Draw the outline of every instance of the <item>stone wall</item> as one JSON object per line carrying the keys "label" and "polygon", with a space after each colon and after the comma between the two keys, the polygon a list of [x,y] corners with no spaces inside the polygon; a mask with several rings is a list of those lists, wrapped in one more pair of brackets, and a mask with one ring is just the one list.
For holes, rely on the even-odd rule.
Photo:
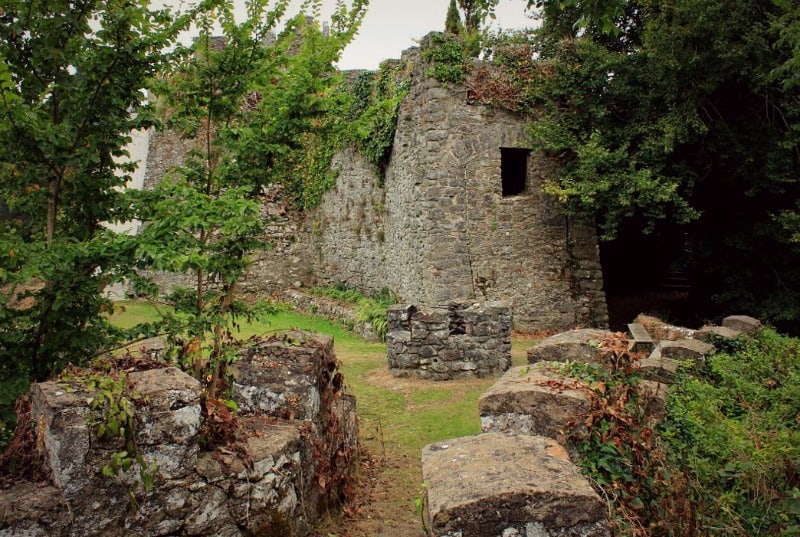
{"label": "stone wall", "polygon": [[310,242],[315,245],[317,277],[329,282],[341,282],[373,292],[388,286],[406,302],[429,306],[455,299],[502,300],[511,303],[516,329],[566,329],[578,326],[607,326],[607,315],[596,233],[561,215],[553,200],[542,192],[542,181],[554,172],[554,162],[534,152],[528,156],[525,192],[504,198],[501,180],[501,148],[523,148],[529,143],[525,131],[527,120],[496,108],[467,104],[464,87],[448,87],[427,76],[415,48],[403,57],[416,65],[409,94],[401,105],[393,149],[382,187],[372,167],[352,151],[342,153],[336,160],[339,177],[336,188],[327,194],[318,212],[309,218]]}
{"label": "stone wall", "polygon": [[[527,119],[494,107],[468,103],[465,87],[444,85],[428,77],[418,49],[409,49],[401,61],[410,62],[413,73],[408,97],[401,103],[392,153],[382,181],[374,168],[352,149],[341,151],[332,162],[339,175],[335,189],[327,193],[319,209],[303,216],[285,212],[266,228],[265,240],[276,246],[255,264],[242,289],[262,295],[315,283],[343,283],[371,293],[388,287],[407,303],[431,306],[455,299],[499,300],[511,303],[514,327],[524,330],[606,327],[608,320],[596,234],[592,229],[561,215],[555,202],[542,191],[543,181],[554,173],[555,162],[536,152],[529,153],[523,193],[503,197],[501,148],[525,148],[529,143],[526,131]],[[170,133],[159,133],[151,139],[146,186],[180,161],[180,153],[192,145]],[[176,283],[168,278],[161,279],[170,286]]]}
{"label": "stone wall", "polygon": [[51,477],[49,484],[20,483],[8,490],[0,490],[0,536],[181,536],[186,535],[235,537],[255,535],[290,537],[309,535],[322,511],[337,503],[357,460],[357,430],[354,399],[342,392],[343,383],[329,337],[297,332],[268,339],[253,340],[236,365],[234,397],[241,409],[237,440],[212,449],[200,449],[200,432],[203,425],[199,381],[172,367],[128,373],[131,389],[137,392],[136,446],[147,463],[155,463],[157,474],[153,490],[144,491],[136,467],[115,477],[103,476],[102,469],[119,445],[97,439],[87,419],[92,414],[86,401],[98,394],[85,392],[80,384],[53,381],[32,386],[33,415],[38,443]]}
{"label": "stone wall", "polygon": [[389,371],[396,376],[415,376],[437,380],[447,380],[466,377],[483,377],[501,374],[511,366],[510,324],[511,320],[510,310],[507,305],[498,303],[480,304],[466,304],[454,302],[449,305],[426,311],[418,310],[415,306],[401,305],[391,306],[388,311],[387,340]]}

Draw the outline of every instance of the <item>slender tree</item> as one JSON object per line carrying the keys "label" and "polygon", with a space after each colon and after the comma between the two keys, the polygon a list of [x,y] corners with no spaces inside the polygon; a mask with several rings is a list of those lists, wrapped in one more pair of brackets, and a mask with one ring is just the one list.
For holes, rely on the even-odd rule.
{"label": "slender tree", "polygon": [[456,35],[462,34],[463,26],[456,1],[457,0],[451,0],[447,12],[445,24],[445,33]]}
{"label": "slender tree", "polygon": [[18,380],[16,387],[23,387],[28,379],[44,380],[68,362],[83,363],[107,343],[111,330],[101,313],[108,306],[101,293],[106,285],[132,270],[131,251],[122,251],[102,222],[127,218],[126,205],[119,190],[134,167],[120,162],[133,129],[151,127],[155,122],[142,90],[167,65],[164,50],[172,44],[190,17],[175,18],[166,10],[152,10],[146,0],[6,0],[0,8],[0,197],[5,205],[5,216],[0,217],[0,386],[9,387],[9,377]]}
{"label": "slender tree", "polygon": [[[251,0],[246,3],[248,17],[241,23],[234,18],[234,1],[222,1],[200,19],[200,33],[186,62],[163,84],[161,98],[172,126],[197,145],[184,165],[152,192],[141,193],[140,212],[146,224],[139,238],[138,256],[156,268],[190,275],[195,287],[172,295],[179,315],[168,316],[177,333],[184,333],[198,342],[210,340],[207,363],[198,352],[181,355],[184,365],[209,380],[208,397],[216,398],[229,361],[234,359],[238,344],[233,332],[238,316],[250,311],[236,299],[239,284],[258,251],[266,247],[262,240],[265,223],[260,216],[262,188],[281,183],[300,199],[320,184],[300,181],[291,173],[301,155],[314,154],[308,137],[324,136],[334,127],[336,72],[334,65],[345,45],[351,40],[365,13],[366,1],[357,0],[349,7],[340,1],[328,34],[302,12],[289,19],[281,33],[274,33],[290,1]],[[304,3],[309,12],[319,13],[320,0]],[[222,27],[222,39],[214,39],[215,23]]]}

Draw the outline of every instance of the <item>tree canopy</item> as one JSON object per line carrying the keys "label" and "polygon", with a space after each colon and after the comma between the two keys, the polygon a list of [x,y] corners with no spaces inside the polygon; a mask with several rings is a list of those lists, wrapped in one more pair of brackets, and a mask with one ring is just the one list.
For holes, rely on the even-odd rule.
{"label": "tree canopy", "polygon": [[102,288],[130,272],[130,252],[120,249],[101,222],[123,220],[130,216],[120,190],[134,167],[121,161],[132,130],[151,127],[157,122],[145,98],[146,85],[168,64],[165,52],[189,22],[189,16],[176,17],[164,10],[151,10],[145,0],[125,1],[110,0],[60,1],[21,0],[4,2],[0,8],[0,194],[6,215],[0,219],[0,344],[2,377],[44,379],[70,361],[80,361],[94,355],[106,342],[112,331],[100,313],[108,306],[101,296]]}
{"label": "tree canopy", "polygon": [[549,186],[571,212],[595,219],[605,240],[649,233],[664,245],[672,243],[684,259],[672,259],[691,271],[703,314],[711,315],[723,310],[748,311],[776,322],[800,319],[800,274],[795,268],[800,258],[798,243],[792,241],[800,195],[800,158],[797,24],[800,9],[795,3],[779,1],[730,2],[721,0],[684,0],[668,3],[656,0],[635,1],[561,2],[540,1],[531,3],[545,18],[536,43],[541,60],[532,90],[545,112],[530,130],[536,146],[559,157],[563,165],[558,177]]}
{"label": "tree canopy", "polygon": [[[189,317],[168,315],[160,326],[137,327],[135,334],[150,335],[173,327],[186,337],[212,335],[212,369],[223,363],[225,334],[242,310],[234,300],[236,285],[249,264],[251,252],[262,247],[259,197],[265,184],[283,183],[299,201],[319,196],[330,176],[322,151],[331,144],[322,142],[341,128],[334,62],[358,29],[368,2],[337,2],[329,35],[306,17],[319,15],[322,0],[305,0],[297,16],[287,17],[288,1],[248,0],[244,21],[235,19],[232,1],[203,2],[184,15],[149,8],[147,0],[102,0],[68,1],[8,0],[0,8],[0,201],[0,408],[6,415],[15,396],[24,390],[29,380],[44,380],[68,363],[83,364],[124,336],[106,320],[112,304],[103,295],[108,284],[126,279],[143,284],[142,268],[192,273],[196,286]],[[172,178],[152,192],[123,191],[135,164],[125,161],[131,131],[159,126],[162,120],[185,135],[202,141]],[[111,232],[104,223],[129,221],[136,218],[146,223],[142,234],[131,236]],[[192,48],[176,46],[179,34],[195,22],[201,34]],[[145,90],[156,95],[165,115],[159,117]],[[299,166],[315,166],[316,174],[293,174]],[[186,306],[185,294],[175,298],[175,305]],[[212,37],[222,28],[223,47]]]}

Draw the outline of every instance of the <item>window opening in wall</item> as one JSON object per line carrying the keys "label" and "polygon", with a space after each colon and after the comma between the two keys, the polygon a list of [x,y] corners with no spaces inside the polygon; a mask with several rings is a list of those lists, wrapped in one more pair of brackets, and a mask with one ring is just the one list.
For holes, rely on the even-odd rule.
{"label": "window opening in wall", "polygon": [[501,147],[501,167],[502,193],[503,197],[518,195],[524,192],[526,187],[527,167],[528,157],[530,153],[530,149],[520,148],[509,148]]}

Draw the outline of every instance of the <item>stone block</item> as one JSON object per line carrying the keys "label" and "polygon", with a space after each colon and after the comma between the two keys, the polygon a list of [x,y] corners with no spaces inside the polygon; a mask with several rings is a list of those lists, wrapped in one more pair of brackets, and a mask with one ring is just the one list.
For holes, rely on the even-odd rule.
{"label": "stone block", "polygon": [[44,449],[45,463],[53,483],[68,497],[83,490],[93,477],[94,471],[88,467],[91,444],[91,433],[87,422],[90,412],[86,401],[93,396],[88,393],[75,390],[57,382],[51,381],[32,385],[31,390],[32,418],[37,425],[37,445]]}
{"label": "stone block", "polygon": [[648,353],[652,352],[655,347],[655,343],[652,337],[645,327],[638,323],[630,323],[628,326],[628,331],[631,337],[630,338],[628,349],[629,351],[637,353],[641,352]]}
{"label": "stone block", "polygon": [[734,339],[741,335],[742,332],[733,328],[717,326],[704,326],[693,333],[693,338],[704,342],[713,343],[715,338],[728,339]]}
{"label": "stone block", "polygon": [[[510,344],[510,330],[506,318],[510,319],[510,309],[500,303],[491,303],[485,307],[479,304],[452,302],[427,311],[418,311],[410,305],[407,310],[412,312],[407,323],[400,329],[389,332],[387,339],[387,361],[391,373],[395,375],[412,375],[437,380],[501,374],[511,365]],[[409,360],[407,356],[417,356],[417,360]]]}
{"label": "stone block", "polygon": [[748,335],[752,335],[753,334],[762,328],[762,323],[758,319],[745,315],[732,315],[724,318],[722,321],[722,327],[733,329]]}
{"label": "stone block", "polygon": [[656,317],[640,314],[633,321],[640,324],[658,341],[686,339],[693,337],[694,330],[683,327],[671,325]]}
{"label": "stone block", "polygon": [[482,431],[545,436],[555,439],[561,444],[565,444],[565,435],[564,430],[568,422],[589,411],[591,406],[587,396],[576,381],[558,373],[556,363],[539,362],[530,366],[520,366],[511,368],[491,387],[479,398],[478,405],[481,422]]}
{"label": "stone block", "polygon": [[610,536],[605,504],[586,479],[570,461],[564,449],[552,439],[529,435],[510,436],[499,433],[486,433],[478,435],[439,442],[424,447],[422,454],[423,481],[427,484],[425,518],[434,537],[501,537],[511,535],[605,537]]}
{"label": "stone block", "polygon": [[137,443],[141,445],[151,445],[168,443],[183,444],[192,442],[201,425],[201,386],[199,381],[174,367],[130,373],[128,377],[133,390],[142,396],[146,403],[137,410],[140,426],[137,430]]}
{"label": "stone block", "polygon": [[660,352],[662,357],[678,360],[690,360],[695,363],[697,367],[703,367],[705,364],[705,358],[716,351],[715,347],[709,343],[694,339],[682,339],[673,341],[664,341],[660,343]]}
{"label": "stone block", "polygon": [[240,359],[231,366],[230,371],[233,378],[233,398],[243,413],[263,414],[281,418],[314,420],[320,412],[320,389],[330,381],[336,368],[335,358],[333,354],[333,341],[332,337],[307,332],[293,331],[277,336],[255,341],[242,350]]}
{"label": "stone block", "polygon": [[664,383],[650,380],[640,380],[638,385],[639,395],[644,399],[645,405],[645,411],[649,417],[660,419],[665,415],[666,405],[666,399],[668,395],[669,385]]}
{"label": "stone block", "polygon": [[69,537],[72,522],[69,510],[65,508],[64,500],[60,490],[52,486],[44,486],[39,483],[19,483],[10,489],[0,489],[0,536],[7,537],[17,536],[22,537]]}
{"label": "stone block", "polygon": [[551,361],[560,362],[571,361],[587,363],[598,361],[600,354],[600,344],[604,336],[611,333],[605,330],[593,329],[576,329],[551,336],[543,340],[527,351],[528,363],[534,363],[542,361]]}
{"label": "stone block", "polygon": [[677,372],[679,365],[678,361],[670,358],[662,357],[659,351],[655,350],[648,358],[638,361],[638,372],[642,379],[658,382],[670,385],[674,382],[675,375]]}

